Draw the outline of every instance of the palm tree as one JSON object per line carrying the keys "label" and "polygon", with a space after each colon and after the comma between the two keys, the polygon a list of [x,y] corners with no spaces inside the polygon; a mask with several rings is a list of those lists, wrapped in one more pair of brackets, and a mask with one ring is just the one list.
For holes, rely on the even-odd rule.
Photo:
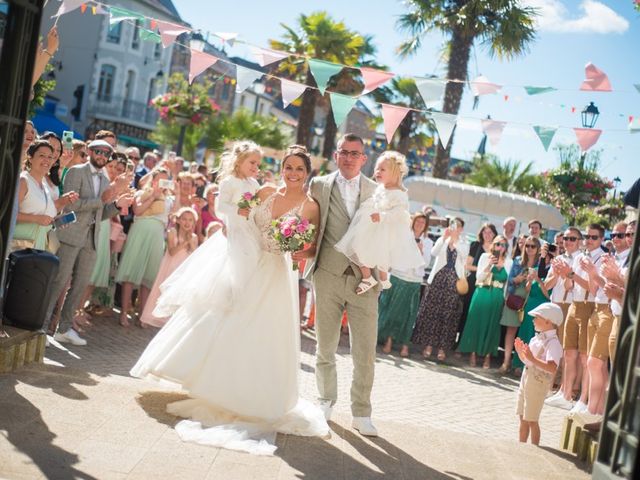
{"label": "palm tree", "polygon": [[[397,22],[398,29],[409,33],[409,38],[398,47],[398,53],[402,58],[416,53],[420,48],[426,34],[437,30],[447,37],[448,57],[447,78],[466,81],[471,48],[477,40],[487,48],[490,54],[501,59],[510,59],[527,52],[529,44],[535,39],[534,21],[537,14],[535,8],[522,6],[519,0],[407,0],[408,13],[401,15]],[[457,114],[459,110],[464,86],[462,82],[446,82],[443,109],[444,113]],[[438,143],[434,164],[433,175],[438,178],[446,178],[448,170],[452,140],[446,150]]]}
{"label": "palm tree", "polygon": [[[301,14],[298,18],[296,28],[281,24],[285,31],[281,40],[270,40],[270,46],[274,49],[336,63],[351,65],[358,63],[360,57],[366,49],[367,39],[358,33],[348,29],[343,21],[336,21],[327,12],[321,11],[307,15]],[[297,137],[297,143],[310,147],[312,138],[311,131],[314,121],[315,107],[320,95],[316,89],[307,89],[303,95],[298,122]],[[291,58],[279,63],[278,70],[291,79],[313,87],[317,85],[304,60],[300,58]]]}
{"label": "palm tree", "polygon": [[[373,95],[376,102],[387,103],[405,107],[410,107],[421,109],[425,108],[422,98],[420,95],[413,78],[394,77],[389,84],[374,90]],[[432,123],[423,113],[411,110],[407,113],[397,130],[398,140],[396,148],[400,153],[407,154],[413,143],[417,143],[416,140],[422,137],[418,135],[420,128],[427,124],[429,130],[432,131]]]}
{"label": "palm tree", "polygon": [[533,163],[530,162],[523,166],[519,161],[502,161],[495,155],[488,154],[486,155],[477,155],[474,159],[471,171],[465,178],[465,183],[485,187],[498,189],[506,192],[515,193],[530,194],[535,187],[541,185],[539,177],[533,173]]}

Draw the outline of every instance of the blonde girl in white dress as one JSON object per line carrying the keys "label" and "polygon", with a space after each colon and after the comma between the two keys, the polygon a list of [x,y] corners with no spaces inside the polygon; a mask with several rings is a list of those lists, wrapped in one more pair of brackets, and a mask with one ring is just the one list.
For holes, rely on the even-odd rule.
{"label": "blonde girl in white dress", "polygon": [[356,294],[362,294],[375,286],[378,282],[372,275],[372,270],[377,267],[382,288],[391,288],[387,273],[390,268],[401,271],[411,270],[424,265],[424,261],[417,248],[410,229],[409,199],[406,190],[402,185],[402,180],[408,171],[405,156],[395,151],[386,151],[377,160],[374,172],[374,179],[379,184],[373,196],[366,200],[357,211],[349,228],[341,240],[334,247],[359,266],[362,274],[362,280],[356,289]]}

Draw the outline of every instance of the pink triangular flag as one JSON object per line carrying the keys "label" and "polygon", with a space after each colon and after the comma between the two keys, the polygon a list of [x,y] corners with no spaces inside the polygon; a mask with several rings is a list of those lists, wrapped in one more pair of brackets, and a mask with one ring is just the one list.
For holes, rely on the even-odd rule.
{"label": "pink triangular flag", "polygon": [[396,130],[407,114],[412,109],[404,107],[392,105],[382,104],[382,117],[383,115],[385,133],[388,143],[391,143]]}
{"label": "pink triangular flag", "polygon": [[300,96],[305,90],[307,86],[303,84],[285,79],[281,79],[281,86],[283,106],[285,108],[292,102]]}
{"label": "pink triangular flag", "polygon": [[189,83],[191,84],[197,76],[204,72],[208,68],[217,62],[218,58],[214,56],[208,54],[194,49],[190,49],[191,51],[190,67],[189,76]]}
{"label": "pink triangular flag", "polygon": [[258,61],[259,65],[263,67],[270,64],[281,60],[288,57],[290,55],[284,52],[256,47],[252,47],[251,51]]}
{"label": "pink triangular flag", "polygon": [[65,14],[70,12],[80,7],[84,3],[88,0],[63,0],[56,14],[51,17],[52,18],[58,17]]}
{"label": "pink triangular flag", "polygon": [[483,119],[482,122],[482,127],[484,132],[487,136],[492,146],[496,146],[499,142],[501,138],[506,122],[492,120],[490,119]]}
{"label": "pink triangular flag", "polygon": [[189,32],[192,30],[187,27],[159,20],[156,20],[157,26],[161,36],[162,45],[165,48],[169,46],[174,43],[177,37],[183,33]]}
{"label": "pink triangular flag", "polygon": [[613,91],[607,75],[597,67],[591,63],[588,63],[585,67],[585,79],[581,85],[580,90],[585,91]]}
{"label": "pink triangular flag", "polygon": [[596,144],[603,130],[596,129],[584,128],[574,128],[578,143],[582,151],[585,152],[594,145]]}
{"label": "pink triangular flag", "polygon": [[366,94],[374,90],[385,83],[389,80],[395,76],[392,72],[388,72],[366,67],[359,67],[364,81],[365,86],[362,92],[362,95]]}
{"label": "pink triangular flag", "polygon": [[478,96],[488,94],[493,94],[499,91],[503,86],[490,82],[485,76],[480,75],[470,82],[471,88],[474,94],[474,96]]}

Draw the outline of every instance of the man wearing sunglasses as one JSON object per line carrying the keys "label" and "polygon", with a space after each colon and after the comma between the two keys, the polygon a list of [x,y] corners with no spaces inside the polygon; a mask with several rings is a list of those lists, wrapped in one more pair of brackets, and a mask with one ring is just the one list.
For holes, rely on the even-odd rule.
{"label": "man wearing sunglasses", "polygon": [[[564,319],[566,319],[573,300],[573,280],[566,276],[572,270],[574,261],[579,254],[579,247],[583,236],[577,227],[569,227],[563,234],[561,238],[565,251],[552,260],[550,269],[545,284],[545,290],[552,289],[551,301],[561,307]],[[578,351],[574,349],[569,360],[565,354],[562,363],[562,381],[561,386],[557,393],[545,400],[546,404],[569,410],[572,406],[572,391],[578,368]],[[560,343],[564,341],[566,321],[558,329],[558,336]],[[569,334],[573,336],[571,344],[578,344],[579,330],[574,328]],[[560,240],[556,236],[556,241]]]}
{"label": "man wearing sunglasses", "polygon": [[72,205],[77,220],[57,232],[61,245],[57,253],[60,263],[58,273],[51,287],[52,292],[46,320],[50,319],[55,305],[67,282],[71,277],[71,285],[62,307],[60,322],[54,337],[55,341],[77,345],[86,345],[86,341],[78,333],[79,326],[73,323],[74,313],[89,282],[96,260],[96,247],[99,237],[101,221],[116,215],[121,207],[129,206],[133,198],[127,191],[132,179],[132,174],[122,174],[111,184],[102,170],[111,156],[113,149],[110,144],[103,140],[95,140],[88,144],[89,162],[69,168],[64,180],[63,187],[64,192],[77,191],[80,198]]}

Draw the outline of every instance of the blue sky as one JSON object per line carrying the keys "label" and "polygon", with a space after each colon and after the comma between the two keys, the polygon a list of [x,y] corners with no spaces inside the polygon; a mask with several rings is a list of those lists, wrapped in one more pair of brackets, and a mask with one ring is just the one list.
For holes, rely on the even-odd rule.
{"label": "blue sky", "polygon": [[[521,0],[540,9],[538,36],[528,55],[509,62],[503,62],[489,57],[483,47],[477,46],[468,70],[470,78],[482,74],[505,87],[498,95],[482,96],[478,110],[472,110],[472,94],[466,89],[460,114],[463,119],[457,128],[452,155],[469,159],[483,136],[477,119],[490,115],[494,119],[509,122],[498,145],[488,146],[487,151],[506,159],[534,162],[535,170],[542,171],[557,165],[557,158],[552,148],[546,153],[529,124],[580,128],[580,110],[593,100],[601,111],[597,126],[604,131],[596,147],[603,149],[602,174],[610,179],[618,176],[622,179],[621,190],[627,189],[640,175],[640,133],[633,135],[626,130],[629,116],[640,117],[640,94],[632,85],[640,82],[637,48],[640,43],[640,14],[634,11],[631,0]],[[352,29],[373,36],[378,49],[378,59],[397,75],[416,76],[431,74],[445,76],[444,67],[439,61],[438,52],[443,40],[436,33],[427,37],[422,50],[410,59],[400,60],[393,51],[404,37],[395,28],[395,20],[404,10],[401,2],[396,0],[341,1],[333,0],[281,0],[266,2],[257,0],[209,1],[204,9],[202,0],[173,0],[183,19],[199,30],[215,32],[238,32],[241,38],[256,45],[267,46],[269,38],[278,38],[282,33],[281,22],[292,25],[299,14],[326,9],[334,18],[342,20]],[[608,74],[614,92],[579,92],[586,62],[591,62]],[[528,96],[520,85],[555,86],[559,91],[537,96]],[[575,136],[572,130],[560,127],[552,144],[575,142]],[[250,56],[244,47],[238,46],[228,53]],[[571,113],[571,106],[576,106],[576,113]]]}

